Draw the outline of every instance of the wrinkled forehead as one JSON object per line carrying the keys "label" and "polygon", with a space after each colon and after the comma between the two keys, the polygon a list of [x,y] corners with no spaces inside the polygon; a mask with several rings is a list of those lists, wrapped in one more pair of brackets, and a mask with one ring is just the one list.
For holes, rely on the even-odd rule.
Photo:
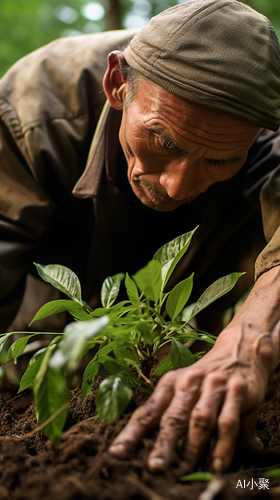
{"label": "wrinkled forehead", "polygon": [[140,85],[135,100],[129,112],[133,113],[131,118],[132,126],[136,125],[142,128],[144,132],[157,134],[170,139],[179,147],[186,147],[186,143],[191,142],[197,145],[209,148],[214,151],[231,151],[235,149],[248,149],[260,133],[262,129],[258,126],[235,115],[217,110],[198,104],[187,101],[170,93],[156,84],[147,80],[143,80]]}

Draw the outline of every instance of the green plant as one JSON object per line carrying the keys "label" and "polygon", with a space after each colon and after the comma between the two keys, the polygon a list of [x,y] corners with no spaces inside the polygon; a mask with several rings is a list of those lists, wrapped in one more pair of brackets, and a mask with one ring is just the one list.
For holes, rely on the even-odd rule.
{"label": "green plant", "polygon": [[280,468],[278,467],[275,468],[271,470],[265,471],[265,477],[272,479],[275,478],[280,478]]}
{"label": "green plant", "polygon": [[215,475],[209,472],[205,472],[201,471],[200,472],[196,472],[180,477],[180,481],[183,482],[189,482],[196,481],[209,482],[215,479]]}
{"label": "green plant", "polygon": [[[155,354],[165,344],[170,344],[170,358],[163,360],[155,370],[154,375],[161,375],[169,370],[185,367],[195,362],[203,353],[193,355],[184,344],[191,339],[201,339],[211,344],[215,342],[214,336],[194,328],[189,322],[201,311],[215,300],[231,290],[242,273],[234,273],[219,279],[208,288],[196,303],[185,308],[193,287],[193,275],[179,283],[169,292],[164,291],[167,283],[175,267],[190,245],[194,230],[175,239],[160,248],[151,261],[131,278],[128,274],[120,273],[107,278],[102,285],[101,300],[103,307],[93,311],[82,299],[81,287],[77,276],[69,269],[60,265],[46,265],[35,264],[41,277],[68,296],[70,300],[58,300],[47,303],[37,312],[31,323],[62,311],[68,311],[76,320],[67,326],[64,332],[53,338],[47,347],[35,353],[20,381],[19,392],[31,387],[33,388],[37,419],[41,424],[50,419],[52,415],[57,414],[45,427],[45,434],[57,444],[67,416],[67,407],[70,395],[68,378],[78,362],[93,348],[98,349],[86,367],[83,375],[82,392],[84,398],[90,390],[102,364],[110,376],[101,383],[97,399],[97,409],[99,417],[106,422],[114,422],[123,412],[131,399],[134,388],[150,395],[154,386],[148,378]],[[19,332],[26,334],[12,344],[5,352],[5,344],[14,332],[0,336],[0,362],[15,361],[23,353],[27,344],[39,332]],[[115,304],[123,279],[128,299]]]}

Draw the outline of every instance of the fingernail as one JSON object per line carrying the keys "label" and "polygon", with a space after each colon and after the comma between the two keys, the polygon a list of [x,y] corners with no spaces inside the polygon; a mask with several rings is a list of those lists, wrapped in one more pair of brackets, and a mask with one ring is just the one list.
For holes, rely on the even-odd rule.
{"label": "fingernail", "polygon": [[221,473],[223,470],[223,460],[221,458],[217,458],[213,461],[212,465],[214,472],[219,473]]}
{"label": "fingernail", "polygon": [[156,470],[160,470],[164,468],[164,466],[165,462],[163,458],[159,457],[155,457],[148,460],[148,462],[149,468]]}
{"label": "fingernail", "polygon": [[123,444],[114,444],[116,445],[111,445],[108,451],[111,453],[115,455],[120,456],[124,455],[124,453],[125,449]]}

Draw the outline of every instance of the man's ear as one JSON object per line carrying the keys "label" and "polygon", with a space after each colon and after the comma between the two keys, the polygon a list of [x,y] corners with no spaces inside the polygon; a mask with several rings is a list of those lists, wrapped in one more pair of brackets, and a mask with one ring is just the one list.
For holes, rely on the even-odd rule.
{"label": "man's ear", "polygon": [[123,52],[119,51],[112,51],[108,56],[108,67],[103,79],[103,85],[105,93],[109,102],[112,107],[119,110],[123,108],[123,105],[126,93],[127,84],[123,75],[120,70],[127,65]]}

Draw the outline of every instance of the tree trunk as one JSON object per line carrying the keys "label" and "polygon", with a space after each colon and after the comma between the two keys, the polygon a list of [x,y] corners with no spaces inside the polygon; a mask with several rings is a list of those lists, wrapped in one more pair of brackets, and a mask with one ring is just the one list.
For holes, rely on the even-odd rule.
{"label": "tree trunk", "polygon": [[114,30],[121,29],[122,27],[122,7],[119,1],[120,0],[108,0],[110,7],[106,17],[106,20],[107,30]]}

